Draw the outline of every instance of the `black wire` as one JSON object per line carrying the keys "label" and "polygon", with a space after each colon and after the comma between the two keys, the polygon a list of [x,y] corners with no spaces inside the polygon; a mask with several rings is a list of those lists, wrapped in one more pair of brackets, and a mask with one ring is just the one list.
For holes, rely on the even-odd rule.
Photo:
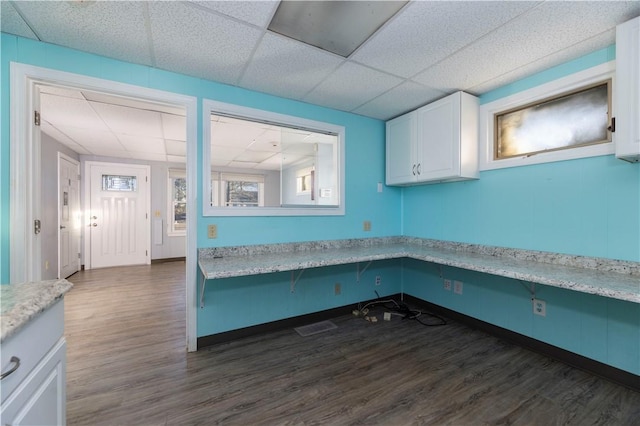
{"label": "black wire", "polygon": [[[440,316],[436,314],[428,312],[423,312],[419,310],[412,310],[405,304],[401,302],[399,303],[391,299],[388,301],[380,302],[381,304],[386,310],[398,313],[403,315],[403,320],[408,319],[416,320],[416,321],[425,326],[442,326],[447,324],[446,320]],[[420,319],[421,315],[425,315],[438,320],[438,323],[428,323]],[[376,306],[376,302],[371,302],[364,306],[369,306],[372,308]],[[392,302],[395,306],[388,306],[388,302]],[[377,298],[381,299],[377,291],[375,291]],[[358,310],[361,310],[361,304],[358,305]]]}

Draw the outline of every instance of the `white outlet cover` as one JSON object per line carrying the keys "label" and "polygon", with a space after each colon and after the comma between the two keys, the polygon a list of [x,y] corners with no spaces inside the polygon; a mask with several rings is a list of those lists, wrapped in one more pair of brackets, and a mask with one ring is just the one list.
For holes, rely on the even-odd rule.
{"label": "white outlet cover", "polygon": [[542,300],[538,299],[534,299],[532,300],[533,304],[533,314],[545,317],[546,315],[546,302]]}
{"label": "white outlet cover", "polygon": [[461,295],[463,294],[463,283],[460,281],[454,281],[454,293]]}

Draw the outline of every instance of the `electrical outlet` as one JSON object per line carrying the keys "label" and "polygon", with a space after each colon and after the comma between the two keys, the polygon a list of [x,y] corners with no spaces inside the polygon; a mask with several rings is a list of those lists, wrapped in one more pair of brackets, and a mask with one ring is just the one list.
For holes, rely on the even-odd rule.
{"label": "electrical outlet", "polygon": [[452,285],[452,283],[450,279],[444,279],[443,282],[443,286],[444,290],[449,291],[451,291]]}
{"label": "electrical outlet", "polygon": [[217,238],[217,225],[213,224],[212,225],[208,225],[208,237],[209,239],[213,239]]}
{"label": "electrical outlet", "polygon": [[375,285],[377,286],[381,285],[381,276],[376,276],[375,279]]}
{"label": "electrical outlet", "polygon": [[367,231],[371,231],[371,221],[366,220],[366,221],[363,222],[363,230],[369,232]]}
{"label": "electrical outlet", "polygon": [[542,300],[538,299],[532,299],[533,305],[533,314],[545,317],[546,315],[546,302]]}
{"label": "electrical outlet", "polygon": [[454,281],[453,284],[454,289],[454,293],[461,295],[463,294],[463,283],[460,281]]}
{"label": "electrical outlet", "polygon": [[341,284],[339,283],[335,283],[334,287],[334,291],[335,295],[340,295],[341,293]]}

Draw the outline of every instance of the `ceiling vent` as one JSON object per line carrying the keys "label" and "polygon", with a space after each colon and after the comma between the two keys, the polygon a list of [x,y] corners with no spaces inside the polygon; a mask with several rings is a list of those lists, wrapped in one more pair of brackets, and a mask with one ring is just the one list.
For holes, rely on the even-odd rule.
{"label": "ceiling vent", "polygon": [[274,32],[339,55],[347,58],[405,5],[408,1],[281,1],[268,29]]}

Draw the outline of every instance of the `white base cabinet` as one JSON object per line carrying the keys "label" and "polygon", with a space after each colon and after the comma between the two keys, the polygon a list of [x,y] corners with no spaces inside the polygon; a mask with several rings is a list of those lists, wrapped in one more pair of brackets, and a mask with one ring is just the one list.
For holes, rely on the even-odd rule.
{"label": "white base cabinet", "polygon": [[640,16],[617,26],[616,31],[616,71],[615,110],[616,122],[615,139],[616,157],[631,162],[640,162]]}
{"label": "white base cabinet", "polygon": [[0,407],[0,425],[64,425],[66,421],[66,343],[63,336],[64,320],[63,302],[59,301],[28,324],[15,335],[2,342],[2,373],[16,366],[16,362],[10,359],[14,357],[21,362],[16,370],[1,380],[2,403]]}
{"label": "white base cabinet", "polygon": [[458,92],[387,122],[386,127],[386,185],[409,185],[475,179],[479,178],[478,159],[478,127],[479,107],[477,98],[464,92]]}

